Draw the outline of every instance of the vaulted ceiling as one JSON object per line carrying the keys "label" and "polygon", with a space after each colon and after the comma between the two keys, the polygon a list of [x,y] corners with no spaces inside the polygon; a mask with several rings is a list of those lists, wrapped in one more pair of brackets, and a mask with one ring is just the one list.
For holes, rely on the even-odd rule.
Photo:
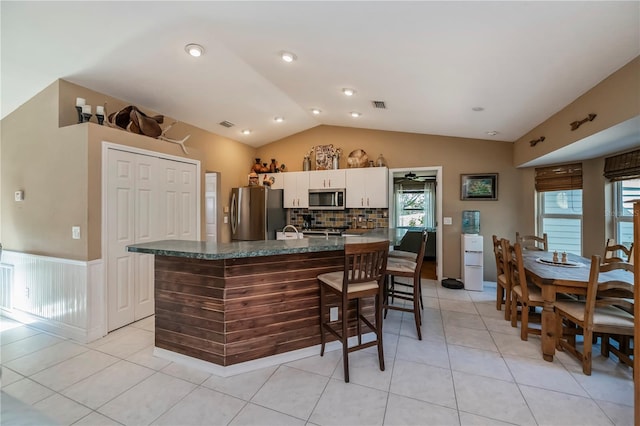
{"label": "vaulted ceiling", "polygon": [[[256,147],[321,124],[510,141],[517,139],[640,54],[640,2],[270,2],[0,2],[1,18],[1,112],[4,117],[59,77]],[[206,51],[197,59],[184,52],[188,43],[199,43]],[[279,58],[282,51],[294,52],[298,60],[286,64]],[[371,101],[383,101],[387,109],[374,108]],[[356,94],[347,98],[341,89],[352,88]],[[222,120],[235,124],[230,129],[219,125]],[[354,111],[363,114],[355,119],[349,114]],[[242,129],[251,129],[251,135],[240,134]],[[274,122],[274,117],[284,117],[283,123]],[[310,109],[317,108],[322,112],[315,116]]]}

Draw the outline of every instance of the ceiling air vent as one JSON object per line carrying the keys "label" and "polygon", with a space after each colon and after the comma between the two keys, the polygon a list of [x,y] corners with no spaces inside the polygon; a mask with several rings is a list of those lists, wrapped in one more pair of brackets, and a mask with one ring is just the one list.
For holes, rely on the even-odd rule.
{"label": "ceiling air vent", "polygon": [[225,121],[220,122],[219,124],[224,127],[229,128],[233,127],[234,125],[234,124],[230,122],[225,120]]}
{"label": "ceiling air vent", "polygon": [[372,104],[374,108],[381,109],[386,109],[386,106],[384,101],[372,101]]}

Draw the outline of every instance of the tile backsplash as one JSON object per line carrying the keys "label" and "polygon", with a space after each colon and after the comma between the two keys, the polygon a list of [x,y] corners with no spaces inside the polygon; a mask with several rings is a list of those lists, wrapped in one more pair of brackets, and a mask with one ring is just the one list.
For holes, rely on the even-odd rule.
{"label": "tile backsplash", "polygon": [[353,228],[386,228],[389,226],[388,215],[388,209],[355,209],[333,210],[288,209],[287,216],[287,223],[302,229],[304,220],[303,215],[310,215],[312,219],[311,222],[311,227],[320,228],[346,227]]}

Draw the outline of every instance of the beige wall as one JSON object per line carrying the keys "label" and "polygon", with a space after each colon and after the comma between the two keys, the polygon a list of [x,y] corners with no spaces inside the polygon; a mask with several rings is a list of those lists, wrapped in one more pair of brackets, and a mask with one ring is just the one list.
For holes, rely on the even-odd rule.
{"label": "beige wall", "polygon": [[[58,80],[2,120],[1,166],[2,170],[1,194],[2,204],[2,242],[5,249],[78,260],[93,260],[101,257],[101,143],[105,141],[185,157],[201,161],[201,196],[204,200],[204,171],[220,171],[220,193],[218,211],[218,223],[222,224],[222,211],[232,187],[245,184],[247,173],[253,161],[255,149],[246,145],[183,123],[176,124],[166,136],[180,138],[191,135],[186,144],[189,154],[185,156],[178,145],[91,123],[78,124],[74,98],[82,97],[92,106],[108,103],[108,110],[114,111],[127,105],[124,101],[109,97],[63,80]],[[220,225],[219,234],[220,241],[230,241],[228,225]],[[25,201],[20,203],[13,202],[13,193],[19,189],[25,190]],[[81,240],[71,239],[71,226],[81,226]],[[143,106],[139,106],[146,114],[157,114]],[[201,215],[204,222],[204,202]],[[166,118],[165,125],[173,121]]]}
{"label": "beige wall", "polygon": [[[481,231],[485,238],[485,278],[495,279],[495,263],[492,252],[491,235],[510,235],[516,232],[518,220],[519,173],[512,165],[513,143],[417,134],[328,126],[319,126],[309,130],[261,147],[257,151],[257,156],[265,161],[274,158],[287,165],[289,171],[301,170],[303,156],[316,144],[330,144],[342,148],[345,154],[340,161],[340,167],[346,167],[346,156],[353,150],[360,148],[365,150],[370,158],[375,160],[381,152],[385,158],[389,168],[400,168],[442,166],[443,170],[442,186],[438,190],[443,192],[443,216],[453,217],[453,226],[441,226],[443,237],[443,273],[445,277],[460,277],[460,248],[461,216],[463,210],[481,210]],[[460,201],[460,173],[499,173],[499,201]]]}

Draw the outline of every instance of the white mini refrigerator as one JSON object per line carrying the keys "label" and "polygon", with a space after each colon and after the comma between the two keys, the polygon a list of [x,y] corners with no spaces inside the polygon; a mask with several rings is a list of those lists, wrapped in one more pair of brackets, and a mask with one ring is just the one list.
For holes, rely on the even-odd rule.
{"label": "white mini refrigerator", "polygon": [[483,291],[483,236],[476,234],[462,234],[461,238],[462,266],[461,280],[464,284],[465,290],[479,291]]}

